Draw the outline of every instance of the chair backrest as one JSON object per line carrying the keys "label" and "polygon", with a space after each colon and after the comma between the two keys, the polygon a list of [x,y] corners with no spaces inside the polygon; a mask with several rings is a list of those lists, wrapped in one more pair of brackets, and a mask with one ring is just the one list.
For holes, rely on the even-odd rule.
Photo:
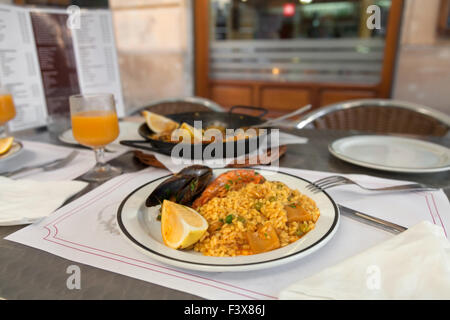
{"label": "chair backrest", "polygon": [[311,124],[320,129],[355,130],[379,133],[397,133],[421,135],[442,136],[446,135],[450,128],[450,116],[443,113],[424,106],[412,103],[387,99],[363,99],[343,102],[323,107],[308,114],[301,118],[296,127],[301,129]]}
{"label": "chair backrest", "polygon": [[204,98],[198,97],[189,97],[185,98],[180,98],[166,99],[155,101],[146,106],[135,109],[129,112],[128,116],[139,115],[141,111],[146,110],[159,114],[163,115],[179,113],[185,112],[206,111],[214,111],[221,112],[225,110],[222,107],[216,103],[210,100]]}

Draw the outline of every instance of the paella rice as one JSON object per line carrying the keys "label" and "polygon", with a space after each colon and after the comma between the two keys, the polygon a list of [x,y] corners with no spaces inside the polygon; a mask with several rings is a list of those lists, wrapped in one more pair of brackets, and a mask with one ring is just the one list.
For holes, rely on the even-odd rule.
{"label": "paella rice", "polygon": [[[230,191],[223,197],[214,197],[198,208],[198,212],[208,221],[209,229],[195,245],[194,250],[208,256],[226,256],[249,255],[257,253],[252,251],[252,247],[249,243],[248,234],[262,230],[267,237],[268,230],[275,230],[279,243],[276,247],[283,247],[298,240],[314,228],[320,214],[315,202],[310,198],[296,190],[292,190],[282,182],[272,181],[267,181],[259,184],[249,183],[237,191]],[[289,206],[300,206],[303,212],[307,213],[308,218],[301,221],[288,220]]]}

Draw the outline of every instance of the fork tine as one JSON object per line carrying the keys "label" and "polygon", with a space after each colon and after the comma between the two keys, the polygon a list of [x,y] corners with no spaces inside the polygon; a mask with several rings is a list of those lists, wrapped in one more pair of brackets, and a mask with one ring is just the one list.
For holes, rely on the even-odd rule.
{"label": "fork tine", "polygon": [[306,189],[310,191],[315,190],[319,188],[319,186],[317,185],[313,182],[311,183],[305,187]]}
{"label": "fork tine", "polygon": [[306,186],[305,189],[310,191],[314,191],[318,189],[320,190],[319,187],[314,184],[314,182],[312,182]]}
{"label": "fork tine", "polygon": [[318,183],[316,181],[315,185],[319,187],[322,187],[327,185],[331,183],[334,183],[343,181],[343,178],[339,176],[333,176],[328,179],[322,181]]}
{"label": "fork tine", "polygon": [[310,183],[306,188],[308,190],[313,192],[314,193],[320,192],[323,188],[321,187],[330,183],[334,183],[340,180],[340,177],[338,176],[330,176],[315,181],[315,182]]}
{"label": "fork tine", "polygon": [[315,181],[314,180],[314,184],[316,184],[316,185],[329,180],[335,179],[335,178],[339,176],[329,176]]}
{"label": "fork tine", "polygon": [[310,190],[317,188],[317,187],[323,183],[325,183],[336,178],[336,176],[329,176],[315,181],[309,184],[306,188]]}
{"label": "fork tine", "polygon": [[331,183],[325,186],[321,186],[319,190],[319,188],[313,191],[313,193],[317,193],[323,190],[329,189],[334,187],[347,184],[345,181],[338,181],[340,182]]}
{"label": "fork tine", "polygon": [[317,188],[317,186],[312,182],[308,184],[305,188],[307,190],[313,190]]}
{"label": "fork tine", "polygon": [[327,181],[326,183],[322,183],[318,185],[315,185],[315,189],[312,191],[316,192],[330,188],[340,185],[342,185],[346,184],[346,181],[342,179],[339,179],[335,178],[335,179]]}
{"label": "fork tine", "polygon": [[348,183],[343,179],[333,179],[335,180],[331,180],[325,183],[321,183],[318,187],[323,188],[328,188],[330,184],[331,185],[336,184],[341,184]]}

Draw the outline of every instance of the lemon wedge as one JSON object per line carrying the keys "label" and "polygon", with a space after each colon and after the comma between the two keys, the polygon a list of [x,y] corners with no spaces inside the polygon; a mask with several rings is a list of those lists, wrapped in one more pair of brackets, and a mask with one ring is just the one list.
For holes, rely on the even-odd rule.
{"label": "lemon wedge", "polygon": [[146,111],[142,111],[142,114],[145,118],[146,122],[148,126],[153,132],[158,133],[170,132],[177,128],[178,128],[179,124],[176,122],[166,117],[144,110]]}
{"label": "lemon wedge", "polygon": [[173,130],[171,134],[171,141],[174,142],[179,142],[188,143],[188,144],[192,142],[192,137],[189,131],[186,130],[181,128],[176,128],[178,129]]}
{"label": "lemon wedge", "polygon": [[183,129],[187,131],[193,139],[194,143],[202,142],[203,132],[203,130],[195,128],[188,124],[186,123],[184,121],[180,127],[180,129]]}
{"label": "lemon wedge", "polygon": [[197,242],[204,235],[207,230],[208,226],[206,219],[193,209],[164,199],[162,206],[161,215],[161,230],[164,243],[169,247],[175,249],[181,249],[189,247]]}
{"label": "lemon wedge", "polygon": [[13,144],[14,138],[12,137],[6,137],[8,138],[4,138],[0,139],[0,155],[6,154],[11,148]]}

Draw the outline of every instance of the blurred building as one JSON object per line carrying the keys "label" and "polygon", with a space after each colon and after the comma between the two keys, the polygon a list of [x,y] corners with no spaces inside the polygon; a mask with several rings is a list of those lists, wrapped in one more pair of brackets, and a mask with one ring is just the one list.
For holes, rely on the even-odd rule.
{"label": "blurred building", "polygon": [[392,96],[397,99],[415,102],[435,108],[450,114],[450,67],[450,39],[448,31],[450,27],[450,1],[431,0],[427,1],[415,0],[406,0],[403,16],[402,31],[397,57],[395,78]]}
{"label": "blurred building", "polygon": [[[263,106],[271,110],[273,116],[308,103],[318,107],[343,100],[374,97],[393,98],[420,103],[450,113],[450,73],[449,0],[267,0],[125,0],[81,1],[6,1],[1,2],[28,5],[54,5],[62,7],[70,5],[109,7],[112,11],[124,98],[127,108],[131,109],[165,97],[198,95],[207,97],[227,107],[238,104]],[[368,29],[365,21],[372,15],[366,10],[373,5],[379,7],[380,28]]]}

